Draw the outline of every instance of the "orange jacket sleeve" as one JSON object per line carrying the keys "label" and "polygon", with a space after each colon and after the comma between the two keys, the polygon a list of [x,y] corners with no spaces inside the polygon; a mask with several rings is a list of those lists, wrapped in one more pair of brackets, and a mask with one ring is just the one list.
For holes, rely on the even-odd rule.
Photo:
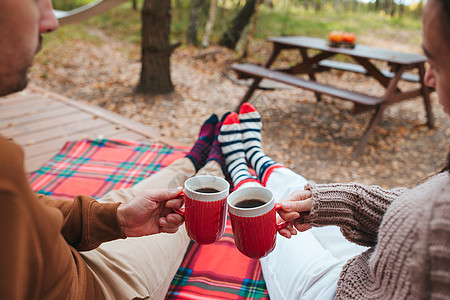
{"label": "orange jacket sleeve", "polygon": [[120,203],[99,203],[92,197],[81,195],[77,196],[73,201],[60,200],[58,201],[43,195],[38,195],[38,198],[45,203],[45,205],[57,208],[62,212],[64,218],[61,233],[67,242],[72,246],[79,251],[85,251],[94,249],[104,242],[126,237],[123,233],[117,219],[117,208]]}

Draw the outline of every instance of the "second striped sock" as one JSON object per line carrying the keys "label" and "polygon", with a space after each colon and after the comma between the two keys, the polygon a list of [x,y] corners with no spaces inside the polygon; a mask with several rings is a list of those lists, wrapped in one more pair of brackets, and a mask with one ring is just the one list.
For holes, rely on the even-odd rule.
{"label": "second striped sock", "polygon": [[232,180],[235,189],[245,182],[252,181],[257,181],[257,178],[251,175],[246,160],[239,121],[238,115],[234,112],[227,116],[223,122],[218,138],[222,151],[226,166]]}
{"label": "second striped sock", "polygon": [[259,179],[264,184],[267,179],[266,172],[276,167],[281,167],[281,164],[278,164],[265,154],[262,149],[261,138],[261,131],[262,127],[261,116],[254,106],[246,102],[241,106],[239,116],[240,127],[242,132],[244,148],[246,157],[250,164],[255,170]]}

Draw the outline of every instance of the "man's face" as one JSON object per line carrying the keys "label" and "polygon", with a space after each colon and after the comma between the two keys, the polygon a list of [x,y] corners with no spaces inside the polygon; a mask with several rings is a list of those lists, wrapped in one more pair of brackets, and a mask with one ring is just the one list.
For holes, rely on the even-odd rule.
{"label": "man's face", "polygon": [[428,60],[430,66],[427,71],[425,77],[425,83],[430,86],[435,88],[437,93],[439,102],[446,113],[450,115],[450,40],[444,32],[441,18],[442,8],[440,1],[436,0],[428,0],[423,13],[423,48]]}
{"label": "man's face", "polygon": [[40,48],[40,34],[52,31],[58,27],[58,23],[53,13],[52,8],[51,0],[0,0],[0,97],[21,90],[27,86],[27,71],[32,64],[34,56]]}

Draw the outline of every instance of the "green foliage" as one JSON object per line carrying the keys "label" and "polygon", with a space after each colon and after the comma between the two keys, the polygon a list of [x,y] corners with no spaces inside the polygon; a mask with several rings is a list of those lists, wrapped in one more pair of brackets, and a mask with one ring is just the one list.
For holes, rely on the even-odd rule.
{"label": "green foliage", "polygon": [[94,2],[91,0],[52,0],[53,6],[55,9],[60,10],[70,10],[88,3],[90,2]]}
{"label": "green foliage", "polygon": [[399,18],[399,17],[392,18],[382,14],[370,12],[360,13],[349,12],[345,13],[337,13],[332,10],[324,10],[317,12],[310,10],[303,10],[298,7],[292,7],[289,11],[271,10],[264,6],[261,6],[257,32],[255,38],[261,38],[272,36],[305,35],[326,38],[331,30],[339,30],[361,34],[367,34],[372,31],[382,29],[388,26],[395,30],[395,28],[415,31],[421,29],[421,21],[408,17]]}
{"label": "green foliage", "polygon": [[105,33],[116,38],[134,43],[140,43],[141,21],[141,17],[140,10],[132,10],[131,1],[125,3],[118,7],[104,14],[92,18],[84,22],[84,25],[96,27],[105,31]]}
{"label": "green foliage", "polygon": [[[323,2],[322,10],[317,13],[312,5],[306,10],[301,1],[274,1],[274,9],[261,4],[258,17],[257,29],[254,38],[258,40],[263,40],[269,36],[296,35],[305,35],[326,38],[331,30],[340,30],[353,32],[359,35],[370,35],[375,31],[382,31],[388,27],[390,34],[395,34],[396,30],[412,31],[411,39],[420,42],[421,20],[412,13],[406,13],[401,17],[396,16],[392,17],[388,16],[383,12],[373,12],[368,5],[360,4],[353,10],[335,12],[330,2]],[[137,10],[133,10],[131,0],[106,13],[92,18],[76,26],[70,25],[63,26],[58,33],[59,38],[90,38],[87,28],[94,27],[102,29],[107,34],[119,39],[135,43],[140,43],[141,16],[140,11],[144,0],[137,0]],[[172,0],[172,9],[171,39],[175,41],[184,41],[189,17],[189,0]],[[228,24],[244,1],[230,0],[218,1],[217,17],[211,39],[212,44],[216,43]],[[70,3],[80,5],[93,0],[52,0],[57,8]],[[208,7],[205,7],[199,23],[198,34],[201,39],[207,19]]]}
{"label": "green foliage", "polygon": [[71,25],[60,26],[60,28],[54,32],[45,35],[44,42],[44,46],[41,52],[45,52],[47,49],[47,43],[49,43],[48,47],[49,46],[56,46],[65,45],[69,44],[71,40],[81,40],[88,41],[94,43],[98,43],[98,37],[91,35],[85,26]]}

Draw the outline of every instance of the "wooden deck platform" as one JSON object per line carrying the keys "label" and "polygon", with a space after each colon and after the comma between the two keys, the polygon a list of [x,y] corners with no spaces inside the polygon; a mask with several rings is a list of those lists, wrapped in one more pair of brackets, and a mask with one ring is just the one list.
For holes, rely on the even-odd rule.
{"label": "wooden deck platform", "polygon": [[183,145],[174,140],[160,135],[152,129],[148,127],[96,106],[83,105],[80,101],[75,101],[36,86],[30,85],[26,90],[0,99],[0,134],[13,140],[24,148],[26,158],[25,165],[27,172],[31,172],[37,169],[46,161],[59,152],[66,141],[87,138],[112,138],[142,141],[160,142],[173,146]]}

